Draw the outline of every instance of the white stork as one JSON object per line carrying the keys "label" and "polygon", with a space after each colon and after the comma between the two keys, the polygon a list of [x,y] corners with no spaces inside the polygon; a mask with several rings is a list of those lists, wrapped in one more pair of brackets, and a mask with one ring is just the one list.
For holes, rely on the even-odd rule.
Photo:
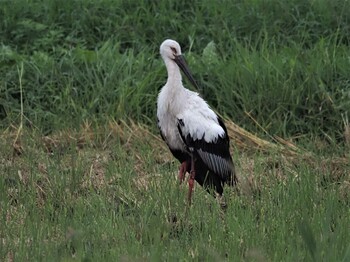
{"label": "white stork", "polygon": [[238,181],[236,176],[233,162],[229,150],[229,139],[226,128],[223,122],[220,118],[197,93],[189,90],[183,86],[180,68],[194,86],[198,87],[182,55],[180,46],[176,41],[168,39],[163,42],[160,47],[160,53],[166,66],[168,75],[167,82],[161,90],[158,97],[157,106],[157,111],[158,125],[162,137],[172,153],[181,163],[179,174],[180,184],[184,179],[185,174],[187,171],[190,175],[188,182],[189,186],[188,200],[190,204],[195,180],[209,192],[211,188],[221,196],[223,192],[223,188],[224,184],[235,185]]}

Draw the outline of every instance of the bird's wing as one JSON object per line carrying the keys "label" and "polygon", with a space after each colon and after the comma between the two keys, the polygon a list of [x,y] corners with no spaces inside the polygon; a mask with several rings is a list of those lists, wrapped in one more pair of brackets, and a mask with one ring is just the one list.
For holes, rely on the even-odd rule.
{"label": "bird's wing", "polygon": [[235,174],[234,165],[231,158],[229,150],[229,139],[226,128],[223,122],[219,117],[215,115],[216,119],[208,118],[199,115],[195,118],[193,114],[191,116],[187,115],[183,115],[178,118],[178,129],[183,140],[189,150],[195,152],[207,166],[210,170],[221,177],[222,181],[227,182],[235,180]]}

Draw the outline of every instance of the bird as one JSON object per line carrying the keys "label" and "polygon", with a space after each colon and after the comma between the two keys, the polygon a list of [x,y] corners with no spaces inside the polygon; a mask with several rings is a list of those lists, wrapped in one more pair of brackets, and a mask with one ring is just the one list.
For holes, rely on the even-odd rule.
{"label": "bird", "polygon": [[181,163],[178,175],[181,184],[184,181],[186,173],[189,173],[188,183],[189,187],[188,196],[188,201],[191,206],[192,193],[194,185],[194,181],[196,181],[215,197],[222,197],[224,185],[236,186],[238,182],[234,164],[229,149],[230,142],[226,127],[222,119],[212,110],[208,104],[199,94],[184,87],[182,81],[181,70],[195,88],[200,90],[181,52],[181,47],[177,41],[170,39],[166,39],[160,46],[160,54],[165,64],[167,71],[167,80],[165,85],[161,89],[158,95],[157,102],[157,117],[160,134],[170,150],[173,156]]}

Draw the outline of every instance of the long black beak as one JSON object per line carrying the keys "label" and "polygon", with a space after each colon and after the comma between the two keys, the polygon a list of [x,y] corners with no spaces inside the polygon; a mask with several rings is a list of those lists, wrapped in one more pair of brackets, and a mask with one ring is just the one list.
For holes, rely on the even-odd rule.
{"label": "long black beak", "polygon": [[178,55],[177,57],[176,55],[174,60],[176,63],[180,68],[189,80],[194,87],[198,89],[196,90],[200,90],[200,89],[193,77],[185,60],[183,56],[182,55]]}

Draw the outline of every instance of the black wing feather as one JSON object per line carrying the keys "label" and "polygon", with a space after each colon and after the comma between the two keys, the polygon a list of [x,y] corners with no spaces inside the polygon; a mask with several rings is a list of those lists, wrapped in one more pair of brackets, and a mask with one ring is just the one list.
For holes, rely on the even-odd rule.
{"label": "black wing feather", "polygon": [[200,158],[202,162],[206,165],[209,170],[217,176],[219,176],[221,181],[229,184],[234,185],[237,181],[234,165],[230,155],[229,146],[229,139],[226,127],[221,119],[218,116],[218,121],[221,127],[224,129],[225,135],[222,137],[219,136],[215,141],[207,143],[204,139],[204,134],[202,139],[198,139],[194,140],[190,135],[184,136],[181,130],[181,126],[183,126],[183,122],[179,120],[178,129],[183,140],[186,145],[195,152],[196,156]]}

